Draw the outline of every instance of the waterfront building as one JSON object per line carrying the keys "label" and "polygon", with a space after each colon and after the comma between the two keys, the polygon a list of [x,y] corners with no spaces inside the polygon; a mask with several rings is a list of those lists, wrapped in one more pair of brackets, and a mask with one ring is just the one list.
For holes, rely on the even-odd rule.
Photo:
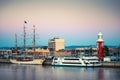
{"label": "waterfront building", "polygon": [[97,51],[97,47],[83,47],[79,48],[75,48],[75,53],[79,55],[83,55],[81,54],[86,55],[94,55],[94,56],[98,55]]}
{"label": "waterfront building", "polygon": [[12,50],[0,50],[0,60],[1,58],[8,59],[12,54]]}
{"label": "waterfront building", "polygon": [[50,51],[58,51],[65,48],[65,44],[64,39],[62,39],[58,37],[54,37],[53,39],[49,39],[48,43],[48,47]]}
{"label": "waterfront building", "polygon": [[27,51],[29,55],[31,55],[35,57],[36,58],[42,57],[46,57],[50,55],[49,52],[49,50],[47,49],[43,49],[37,48],[37,50],[36,48],[34,52],[34,49],[30,49]]}
{"label": "waterfront building", "polygon": [[53,56],[57,57],[60,56],[58,57],[65,56],[71,56],[72,52],[67,50],[62,50],[64,51],[60,50],[62,51],[54,51],[54,52]]}

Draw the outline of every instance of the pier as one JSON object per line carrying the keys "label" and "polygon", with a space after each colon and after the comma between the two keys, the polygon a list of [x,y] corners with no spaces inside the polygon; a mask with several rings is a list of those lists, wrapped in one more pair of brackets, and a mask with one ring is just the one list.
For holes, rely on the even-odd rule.
{"label": "pier", "polygon": [[116,61],[112,62],[104,62],[102,63],[102,67],[111,67],[116,68],[120,68],[120,61]]}
{"label": "pier", "polygon": [[10,63],[10,60],[8,59],[0,59],[0,63],[7,63],[5,64]]}
{"label": "pier", "polygon": [[[105,68],[103,67],[110,68],[120,68],[120,61],[114,61],[110,62],[102,62],[102,67]],[[8,64],[9,63],[10,65],[10,60],[8,59],[0,59],[0,63],[3,63]],[[45,60],[45,63],[44,61],[43,65],[47,65],[51,66],[51,60]]]}

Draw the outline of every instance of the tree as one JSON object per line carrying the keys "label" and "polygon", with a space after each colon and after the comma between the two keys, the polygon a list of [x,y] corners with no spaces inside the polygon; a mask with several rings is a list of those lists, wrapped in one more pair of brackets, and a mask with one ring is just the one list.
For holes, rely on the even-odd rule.
{"label": "tree", "polygon": [[89,56],[93,56],[92,55],[93,52],[91,47],[89,50]]}
{"label": "tree", "polygon": [[120,44],[117,49],[118,60],[120,60]]}
{"label": "tree", "polygon": [[106,46],[103,46],[103,57],[108,56],[109,56],[109,50],[108,46],[104,45]]}
{"label": "tree", "polygon": [[43,46],[43,49],[47,49],[48,47],[47,46]]}

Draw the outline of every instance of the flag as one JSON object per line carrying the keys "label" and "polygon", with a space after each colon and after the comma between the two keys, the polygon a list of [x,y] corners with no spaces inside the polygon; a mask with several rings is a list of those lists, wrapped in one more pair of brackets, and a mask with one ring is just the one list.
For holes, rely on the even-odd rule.
{"label": "flag", "polygon": [[28,22],[24,21],[25,24],[28,24],[26,23]]}

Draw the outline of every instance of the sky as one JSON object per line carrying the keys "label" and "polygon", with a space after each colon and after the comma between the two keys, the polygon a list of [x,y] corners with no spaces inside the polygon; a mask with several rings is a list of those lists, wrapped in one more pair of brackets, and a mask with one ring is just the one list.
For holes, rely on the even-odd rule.
{"label": "sky", "polygon": [[66,46],[75,45],[81,45],[79,46],[86,45],[96,45],[97,35],[100,32],[102,32],[104,41],[104,45],[112,45],[116,46],[120,45],[120,0],[0,0],[0,47],[11,47],[15,46],[15,33],[17,33],[18,42],[18,46],[23,46],[23,31],[24,21],[26,21],[27,22],[26,27],[27,39],[26,37],[27,45],[30,46],[33,44],[32,37],[33,39],[33,25],[35,25],[36,29],[36,44],[40,46],[46,45],[47,47],[48,43],[48,40],[54,37],[59,37],[65,39],[65,44]]}

